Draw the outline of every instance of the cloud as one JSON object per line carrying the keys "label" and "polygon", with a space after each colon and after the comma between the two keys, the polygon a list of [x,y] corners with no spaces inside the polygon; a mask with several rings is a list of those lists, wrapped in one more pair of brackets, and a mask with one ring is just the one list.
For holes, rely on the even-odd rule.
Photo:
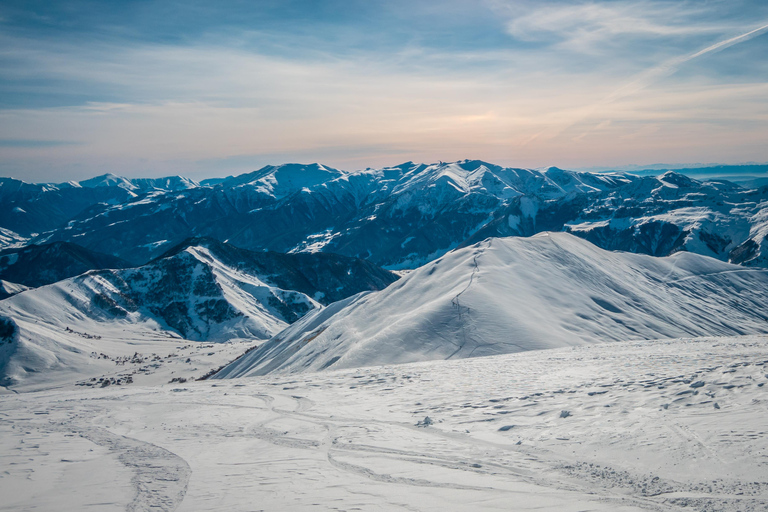
{"label": "cloud", "polygon": [[687,55],[684,55],[670,59],[639,74],[634,80],[618,89],[602,101],[606,103],[612,102],[635,93],[651,85],[662,78],[670,75],[676,72],[680,67],[689,62],[711,53],[719,52],[737,44],[743,43],[768,32],[768,23],[759,27],[738,35],[713,44]]}
{"label": "cloud", "polygon": [[[20,95],[16,106],[0,109],[0,139],[24,141],[79,140],[83,144],[0,144],[0,165],[4,170],[63,169],[83,177],[108,171],[132,175],[190,173],[202,176],[236,172],[283,160],[318,161],[346,169],[414,161],[448,160],[475,157],[517,166],[566,165],[598,165],[617,158],[623,163],[660,151],[658,159],[684,160],[668,142],[673,140],[681,153],[699,148],[698,160],[719,160],[706,155],[741,153],[753,160],[768,160],[764,147],[739,145],[768,135],[764,78],[757,69],[753,74],[754,89],[736,87],[732,75],[720,68],[705,69],[707,80],[687,81],[673,72],[688,62],[757,37],[759,30],[741,29],[744,20],[686,2],[513,3],[495,7],[510,23],[478,14],[466,32],[465,5],[456,1],[448,25],[434,22],[435,4],[419,4],[423,17],[406,20],[413,12],[398,4],[403,24],[394,31],[401,41],[388,32],[385,46],[370,44],[386,26],[345,26],[337,32],[305,21],[296,32],[254,29],[211,30],[201,37],[182,40],[59,37],[40,38],[11,31],[0,35],[0,96]],[[752,70],[754,53],[728,65]],[[481,43],[464,43],[485,33],[492,34]],[[715,136],[727,130],[731,135],[718,143]]]}
{"label": "cloud", "polygon": [[701,22],[698,18],[704,11],[685,2],[621,2],[595,2],[542,4],[521,13],[517,3],[503,4],[509,18],[506,27],[509,34],[514,38],[525,41],[551,44],[561,50],[577,53],[594,53],[603,51],[605,45],[631,44],[635,38],[677,38],[722,33],[725,24],[722,20]]}

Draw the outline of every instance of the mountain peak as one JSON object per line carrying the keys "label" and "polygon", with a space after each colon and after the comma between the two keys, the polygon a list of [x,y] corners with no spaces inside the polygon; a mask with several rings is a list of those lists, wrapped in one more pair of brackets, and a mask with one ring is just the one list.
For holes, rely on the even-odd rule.
{"label": "mountain peak", "polygon": [[127,178],[110,173],[106,173],[102,175],[78,182],[80,186],[85,188],[108,187],[115,186],[127,189],[128,190],[132,190],[136,187]]}
{"label": "mountain peak", "polygon": [[670,185],[677,187],[690,187],[694,185],[699,183],[698,181],[689,177],[674,171],[669,170],[657,178],[658,180]]}
{"label": "mountain peak", "polygon": [[306,188],[309,189],[347,174],[342,171],[317,163],[307,164],[289,163],[275,166],[269,165],[252,172],[225,179],[219,184],[225,188],[248,187],[260,193],[279,199]]}

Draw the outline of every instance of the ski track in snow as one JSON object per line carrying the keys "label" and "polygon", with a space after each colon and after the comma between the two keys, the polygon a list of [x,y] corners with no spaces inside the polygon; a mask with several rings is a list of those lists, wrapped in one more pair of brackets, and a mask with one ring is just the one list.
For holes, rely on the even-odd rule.
{"label": "ski track in snow", "polygon": [[103,452],[95,453],[106,487],[130,491],[122,501],[89,509],[194,511],[211,510],[461,510],[732,511],[768,510],[768,438],[764,419],[768,410],[768,336],[740,337],[612,343],[501,356],[327,372],[146,387],[70,389],[0,396],[0,493],[15,500],[0,510],[61,510],[78,488],[56,490],[56,499],[46,500],[46,488],[16,486],[33,458],[39,471],[67,475],[76,465],[61,439],[83,439]]}
{"label": "ski track in snow", "polygon": [[[450,359],[461,352],[466,345],[467,341],[467,328],[472,325],[472,321],[470,317],[471,308],[460,305],[460,296],[466,292],[472,285],[479,270],[478,258],[491,246],[492,239],[489,239],[486,246],[479,250],[473,257],[473,269],[471,273],[466,287],[453,298],[450,302],[456,307],[461,329],[462,339],[462,343],[458,345],[456,351],[450,355],[445,359]],[[462,323],[462,310],[466,314],[467,318]],[[467,357],[472,357],[472,355],[478,347],[476,346]]]}
{"label": "ski track in snow", "polygon": [[[126,505],[125,510],[129,512],[157,511],[168,512],[175,511],[184,498],[191,470],[186,461],[170,451],[148,442],[144,442],[134,438],[114,434],[107,429],[92,425],[87,413],[78,413],[62,421],[53,421],[43,425],[36,422],[21,422],[13,425],[18,428],[25,429],[27,434],[32,432],[43,437],[56,433],[67,435],[76,435],[94,444],[105,448],[111,453],[117,456],[117,460],[133,474],[130,483],[133,499]],[[48,411],[35,411],[37,415],[50,415]],[[62,463],[70,461],[62,459]]]}
{"label": "ski track in snow", "polygon": [[120,453],[119,461],[135,472],[132,482],[136,495],[126,509],[129,512],[157,511],[170,512],[175,511],[185,495],[191,471],[189,465],[177,455],[154,444],[123,436],[115,435],[102,428],[92,428],[81,432],[82,436],[95,444],[106,447],[111,451]]}

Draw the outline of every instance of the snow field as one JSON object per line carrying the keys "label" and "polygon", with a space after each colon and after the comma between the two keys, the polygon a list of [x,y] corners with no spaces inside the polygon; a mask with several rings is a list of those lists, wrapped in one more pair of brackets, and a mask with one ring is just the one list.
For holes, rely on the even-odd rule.
{"label": "snow field", "polygon": [[[655,510],[756,511],[768,508],[768,438],[765,431],[768,336],[744,337],[617,342],[489,357],[311,373],[145,387],[79,388],[0,396],[0,494],[14,498],[0,504],[0,510],[35,508],[39,510],[318,510]],[[117,489],[107,497],[104,488]]]}

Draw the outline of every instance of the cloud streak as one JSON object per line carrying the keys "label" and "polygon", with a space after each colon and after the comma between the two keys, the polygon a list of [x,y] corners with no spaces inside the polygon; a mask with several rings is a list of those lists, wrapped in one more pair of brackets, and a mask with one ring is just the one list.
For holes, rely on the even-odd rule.
{"label": "cloud streak", "polygon": [[635,93],[651,85],[657,81],[676,72],[680,67],[689,62],[711,53],[722,51],[737,44],[743,43],[768,32],[768,23],[757,28],[737,36],[713,44],[691,54],[671,59],[642,73],[631,82],[618,89],[605,100],[606,103],[617,100]]}

